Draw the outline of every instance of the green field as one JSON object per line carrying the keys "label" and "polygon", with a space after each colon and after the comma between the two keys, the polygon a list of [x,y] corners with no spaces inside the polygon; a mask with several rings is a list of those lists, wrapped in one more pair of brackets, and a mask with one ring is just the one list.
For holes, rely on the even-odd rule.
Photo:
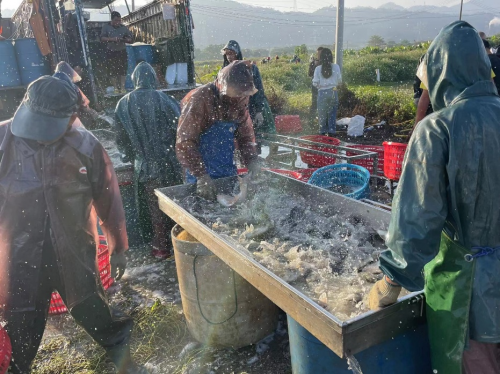
{"label": "green field", "polygon": [[[358,115],[366,116],[369,122],[376,122],[384,120],[394,124],[404,122],[414,118],[415,110],[413,103],[413,91],[411,85],[420,56],[425,52],[421,49],[407,51],[398,51],[389,53],[359,54],[345,56],[343,73],[345,84],[339,90],[340,105],[339,112],[339,117]],[[311,78],[307,77],[308,63],[290,64],[283,58],[282,61],[269,64],[258,64],[263,79],[265,91],[274,114],[297,114],[301,116],[302,122],[311,130],[315,130],[315,117],[310,115],[309,109],[311,104]],[[221,66],[221,61],[196,62],[197,79],[199,83],[206,83],[215,79],[217,73]],[[382,82],[377,83],[375,69],[380,69]]]}

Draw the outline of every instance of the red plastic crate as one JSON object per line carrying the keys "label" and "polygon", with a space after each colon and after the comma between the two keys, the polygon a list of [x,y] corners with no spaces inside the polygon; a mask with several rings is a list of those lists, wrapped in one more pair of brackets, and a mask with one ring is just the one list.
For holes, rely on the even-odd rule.
{"label": "red plastic crate", "polygon": [[277,133],[282,134],[294,134],[299,133],[303,130],[301,125],[300,116],[296,115],[279,115],[275,117],[275,125]]}
{"label": "red plastic crate", "polygon": [[[300,151],[301,160],[311,166],[318,167],[322,167],[337,163],[336,162],[336,158],[317,154],[309,153],[305,151]],[[310,141],[332,145],[340,145],[341,141],[338,139],[326,136],[318,135],[301,136],[300,139],[308,140]],[[309,145],[304,143],[298,143],[302,147],[312,149],[329,153],[337,154],[337,150],[329,148],[318,146]]]}
{"label": "red plastic crate", "polygon": [[8,335],[4,328],[0,324],[0,374],[6,374],[10,364],[12,353],[12,348],[9,336]]}
{"label": "red plastic crate", "polygon": [[[111,267],[109,257],[108,245],[104,236],[100,235],[99,238],[100,244],[99,242],[97,257],[98,270],[100,274],[100,277],[102,285],[105,290],[109,288],[113,284],[114,280],[111,276]],[[58,292],[54,292],[51,298],[51,302],[49,310],[49,314],[54,315],[66,313],[68,311],[62,299]]]}
{"label": "red plastic crate", "polygon": [[[379,174],[383,174],[384,166],[384,146],[362,145],[349,145],[348,147],[367,151],[376,152],[378,153],[378,164],[377,168]],[[373,174],[373,166],[374,162],[373,158],[364,158],[366,159],[352,160],[351,163],[357,165],[364,167],[369,170],[370,174]],[[356,154],[352,152],[346,152],[346,156],[355,156]]]}
{"label": "red plastic crate", "polygon": [[405,152],[406,152],[407,144],[390,142],[383,142],[384,152],[384,176],[390,180],[398,181],[400,177],[402,172],[402,168]]}

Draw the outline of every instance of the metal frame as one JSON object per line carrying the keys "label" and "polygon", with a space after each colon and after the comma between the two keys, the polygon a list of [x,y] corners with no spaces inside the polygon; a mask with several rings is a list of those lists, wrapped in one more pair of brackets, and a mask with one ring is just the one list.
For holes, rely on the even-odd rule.
{"label": "metal frame", "polygon": [[[268,145],[272,144],[280,146],[280,147],[289,148],[295,151],[301,151],[326,156],[333,158],[340,158],[345,159],[348,164],[353,160],[369,158],[374,158],[373,172],[373,176],[378,176],[378,152],[366,151],[361,149],[353,148],[346,146],[315,142],[304,139],[281,135],[275,134],[269,134],[265,133],[262,142]],[[358,155],[351,156],[335,154],[308,148],[296,144],[300,143],[325,148],[340,150],[357,154]],[[294,144],[290,144],[291,141]]]}
{"label": "metal frame", "polygon": [[[402,298],[394,305],[377,312],[368,312],[347,321],[342,321],[330,313],[299,291],[287,283],[256,261],[249,252],[230,237],[216,233],[179,205],[178,201],[195,193],[196,185],[183,185],[155,190],[161,210],[169,216],[233,269],[328,347],[341,358],[354,354],[381,343],[425,323],[423,292],[416,292]],[[333,210],[340,215],[354,215],[362,218],[365,224],[375,229],[388,227],[390,216],[389,212],[367,204],[269,171],[275,176],[284,193],[295,194],[307,197],[311,209],[326,211]],[[227,180],[219,180],[215,183],[227,184]]]}

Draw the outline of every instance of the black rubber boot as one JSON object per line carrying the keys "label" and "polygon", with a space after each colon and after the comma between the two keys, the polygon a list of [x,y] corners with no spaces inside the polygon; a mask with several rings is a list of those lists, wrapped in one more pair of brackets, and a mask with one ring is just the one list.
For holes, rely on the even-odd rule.
{"label": "black rubber boot", "polygon": [[130,351],[130,346],[127,344],[123,344],[106,350],[109,358],[113,361],[117,370],[117,374],[149,374],[149,371],[145,368],[134,363],[131,356]]}

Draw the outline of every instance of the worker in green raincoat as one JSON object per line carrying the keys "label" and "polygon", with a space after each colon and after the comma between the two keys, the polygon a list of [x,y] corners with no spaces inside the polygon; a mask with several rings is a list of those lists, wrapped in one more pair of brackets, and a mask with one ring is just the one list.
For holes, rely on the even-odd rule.
{"label": "worker in green raincoat", "polygon": [[394,201],[390,226],[386,240],[389,249],[380,256],[380,268],[386,276],[373,287],[369,296],[370,308],[378,309],[396,302],[402,286],[409,291],[425,290],[433,371],[440,374],[487,374],[500,373],[500,367],[497,352],[500,341],[500,206],[497,199],[500,194],[500,124],[497,117],[500,112],[500,99],[491,80],[491,66],[478,33],[467,22],[457,21],[444,28],[431,45],[424,59],[425,64],[421,78],[428,89],[434,113],[422,120],[416,128],[407,150],[402,174]]}
{"label": "worker in green raincoat", "polygon": [[140,228],[144,240],[151,243],[153,256],[162,259],[169,257],[172,251],[170,232],[175,223],[159,209],[157,199],[154,192],[156,188],[165,187],[182,184],[182,169],[176,157],[175,150],[177,123],[180,116],[180,105],[171,97],[156,90],[157,84],[157,77],[153,68],[147,62],[141,62],[136,67],[132,75],[132,79],[135,89],[126,95],[119,101],[115,110],[115,122],[116,140],[118,148],[123,155],[123,159],[134,163],[134,182],[136,198],[136,204],[139,215]]}
{"label": "worker in green raincoat", "polygon": [[[255,135],[258,146],[258,152],[260,155],[260,148],[261,144],[260,140],[265,133],[270,134],[276,134],[276,130],[274,117],[265,94],[264,88],[260,72],[256,64],[252,64],[252,69],[254,85],[257,90],[255,94],[250,97],[249,104],[249,112],[253,123]],[[224,59],[223,66],[224,68],[234,61],[239,60],[243,60],[241,49],[239,43],[231,39],[222,50]],[[273,147],[272,151],[275,152],[278,150]]]}

